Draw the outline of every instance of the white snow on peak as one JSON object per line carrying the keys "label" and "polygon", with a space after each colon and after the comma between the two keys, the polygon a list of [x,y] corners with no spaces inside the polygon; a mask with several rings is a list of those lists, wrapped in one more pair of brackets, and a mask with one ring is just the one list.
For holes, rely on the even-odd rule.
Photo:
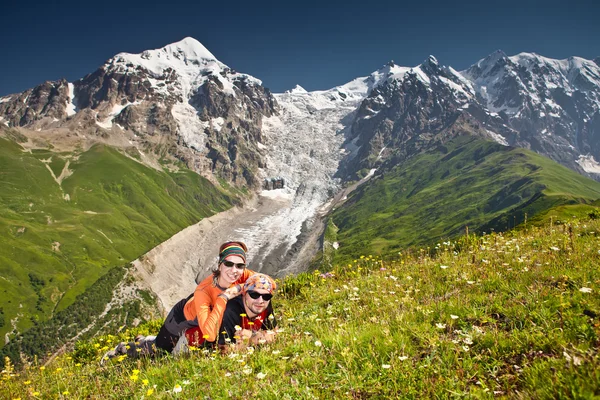
{"label": "white snow on peak", "polygon": [[75,105],[75,102],[74,87],[73,83],[68,83],[69,96],[67,100],[66,109],[67,116],[71,116],[76,114],[77,113],[77,109]]}
{"label": "white snow on peak", "polygon": [[374,88],[388,81],[395,80],[399,80],[403,79],[407,72],[411,71],[413,69],[409,67],[404,67],[398,66],[391,62],[386,65],[378,70],[372,73],[369,78],[370,78],[369,82],[372,86]]}
{"label": "white snow on peak", "polygon": [[[560,87],[568,96],[578,90],[585,92],[591,91],[596,93],[591,97],[600,98],[600,68],[595,62],[578,57],[572,57],[562,60],[558,60],[545,57],[532,53],[520,53],[514,56],[508,57],[503,53],[498,51],[480,61],[467,70],[460,72],[463,76],[472,82],[474,88],[486,101],[486,105],[491,112],[504,112],[510,115],[518,116],[524,104],[528,103],[550,115],[559,115],[560,108],[556,103],[549,105],[547,99],[553,99],[553,90]],[[600,102],[596,101],[596,109],[600,108]],[[523,69],[529,72],[524,74]]]}
{"label": "white snow on peak", "polygon": [[[155,50],[147,50],[139,54],[120,53],[108,60],[105,66],[107,70],[127,74],[135,74],[141,71],[147,71],[146,78],[157,94],[181,100],[172,106],[172,114],[177,123],[180,134],[187,145],[201,151],[205,149],[204,143],[206,138],[204,131],[206,123],[199,120],[197,111],[189,102],[191,97],[195,94],[201,86],[209,80],[216,80],[224,93],[236,98],[239,91],[233,84],[237,81],[242,80],[250,84],[262,85],[262,81],[246,74],[239,73],[229,68],[219,60],[197,40],[187,36],[183,40]],[[217,128],[221,126],[219,121],[214,121]],[[105,126],[109,123],[104,120]]]}
{"label": "white snow on peak", "polygon": [[307,93],[307,92],[302,86],[298,85],[296,85],[292,90],[284,92],[287,93],[297,94],[300,93]]}
{"label": "white snow on peak", "polygon": [[203,59],[216,60],[216,57],[203,45],[197,40],[191,37],[186,37],[180,41],[168,45],[163,48],[167,53],[171,53],[173,54],[177,52],[185,54],[188,58],[193,59]]}
{"label": "white snow on peak", "polygon": [[589,155],[580,155],[578,160],[576,161],[584,170],[585,171],[589,173],[600,174],[600,164],[595,160],[593,156],[588,154]]}
{"label": "white snow on peak", "polygon": [[171,44],[159,49],[145,51],[139,54],[120,53],[108,61],[108,68],[113,68],[121,72],[134,73],[139,65],[152,74],[152,78],[164,80],[172,70],[178,75],[178,83],[171,88],[182,94],[185,99],[189,99],[196,89],[204,83],[209,75],[218,79],[223,86],[225,91],[235,96],[232,81],[237,78],[245,78],[259,84],[263,82],[248,75],[231,72],[229,80],[220,73],[229,67],[219,61],[197,40],[190,38],[186,38],[179,42]]}
{"label": "white snow on peak", "polygon": [[11,97],[9,96],[5,97],[1,97],[0,100],[0,104],[6,102],[10,101],[11,99]]}

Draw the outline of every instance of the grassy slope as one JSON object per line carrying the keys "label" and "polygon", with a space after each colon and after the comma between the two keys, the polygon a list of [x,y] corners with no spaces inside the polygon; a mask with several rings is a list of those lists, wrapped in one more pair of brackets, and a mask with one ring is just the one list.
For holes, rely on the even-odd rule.
{"label": "grassy slope", "polygon": [[58,397],[115,399],[128,398],[259,398],[263,399],[470,398],[594,398],[600,394],[600,271],[597,267],[600,257],[600,220],[570,221],[568,226],[547,225],[517,232],[465,237],[442,246],[433,256],[421,250],[384,260],[364,255],[348,265],[334,267],[332,277],[313,272],[286,278],[273,301],[281,330],[275,343],[225,356],[195,353],[190,357],[134,361],[116,359],[102,368],[97,363],[102,354],[122,339],[131,340],[137,332],[155,333],[160,323],[88,342],[80,343],[74,353],[66,354],[42,369],[35,363],[22,372],[4,372],[0,381],[0,398]]}
{"label": "grassy slope", "polygon": [[504,230],[522,222],[526,214],[530,217],[558,205],[571,203],[590,202],[600,197],[600,183],[585,178],[545,158],[526,150],[510,148],[471,137],[461,137],[449,143],[438,151],[421,155],[394,167],[357,190],[344,205],[333,213],[333,221],[338,228],[337,239],[345,256],[354,258],[361,253],[383,254],[393,252],[411,245],[421,245],[446,239],[465,231],[466,225],[473,231]]}
{"label": "grassy slope", "polygon": [[[74,299],[113,266],[120,265],[137,257],[188,225],[231,206],[232,198],[217,189],[205,179],[189,171],[174,173],[160,172],[146,167],[107,147],[96,146],[76,157],[44,151],[26,153],[15,143],[0,139],[0,183],[3,189],[0,194],[0,294],[0,306],[3,310],[5,323],[0,329],[2,336],[10,329],[10,320],[19,314],[19,330],[24,330],[32,325],[31,319],[43,320],[72,303]],[[63,181],[61,189],[41,160],[49,160],[54,173],[57,177],[69,157],[72,175]],[[59,251],[53,250],[53,243],[60,243]],[[65,194],[69,194],[70,202],[64,199]]]}

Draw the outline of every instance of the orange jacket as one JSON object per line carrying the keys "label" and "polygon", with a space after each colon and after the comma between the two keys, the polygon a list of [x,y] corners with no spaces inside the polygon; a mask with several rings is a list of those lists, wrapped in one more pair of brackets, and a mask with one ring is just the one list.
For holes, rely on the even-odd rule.
{"label": "orange jacket", "polygon": [[[193,320],[197,318],[198,325],[206,341],[212,342],[216,340],[221,325],[224,312],[227,304],[226,300],[218,296],[223,291],[213,283],[213,276],[212,274],[200,282],[195,290],[193,295],[184,306],[184,315],[187,320]],[[231,285],[245,283],[249,276],[253,275],[255,271],[245,269],[239,279]]]}

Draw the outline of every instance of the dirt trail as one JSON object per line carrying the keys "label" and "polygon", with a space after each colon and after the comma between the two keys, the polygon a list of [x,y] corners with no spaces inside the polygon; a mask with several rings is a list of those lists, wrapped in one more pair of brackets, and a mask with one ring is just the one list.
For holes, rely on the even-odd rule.
{"label": "dirt trail", "polygon": [[[169,310],[175,303],[193,292],[195,288],[197,278],[204,279],[217,264],[219,245],[228,240],[246,240],[240,236],[239,231],[248,230],[257,225],[259,221],[266,219],[289,206],[289,201],[259,196],[242,207],[236,207],[204,219],[198,223],[183,230],[133,262],[136,269],[136,275],[157,295],[161,302],[164,310]],[[252,249],[250,249],[249,262],[252,269]]]}

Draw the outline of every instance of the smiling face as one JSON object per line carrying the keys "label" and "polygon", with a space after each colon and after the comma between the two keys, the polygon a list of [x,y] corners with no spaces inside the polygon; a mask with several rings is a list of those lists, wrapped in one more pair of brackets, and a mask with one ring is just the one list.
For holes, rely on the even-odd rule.
{"label": "smiling face", "polygon": [[[263,312],[267,307],[270,301],[271,300],[265,300],[262,295],[256,299],[251,297],[250,292],[246,292],[244,295],[244,303],[247,313],[249,317],[253,317]],[[265,294],[270,294],[269,290],[261,289],[255,289],[251,292]]]}
{"label": "smiling face", "polygon": [[[226,288],[230,286],[240,278],[245,268],[238,268],[239,264],[244,264],[244,260],[241,256],[232,255],[227,257],[219,266],[219,286]],[[225,265],[225,262],[231,262],[236,264],[230,267]]]}

